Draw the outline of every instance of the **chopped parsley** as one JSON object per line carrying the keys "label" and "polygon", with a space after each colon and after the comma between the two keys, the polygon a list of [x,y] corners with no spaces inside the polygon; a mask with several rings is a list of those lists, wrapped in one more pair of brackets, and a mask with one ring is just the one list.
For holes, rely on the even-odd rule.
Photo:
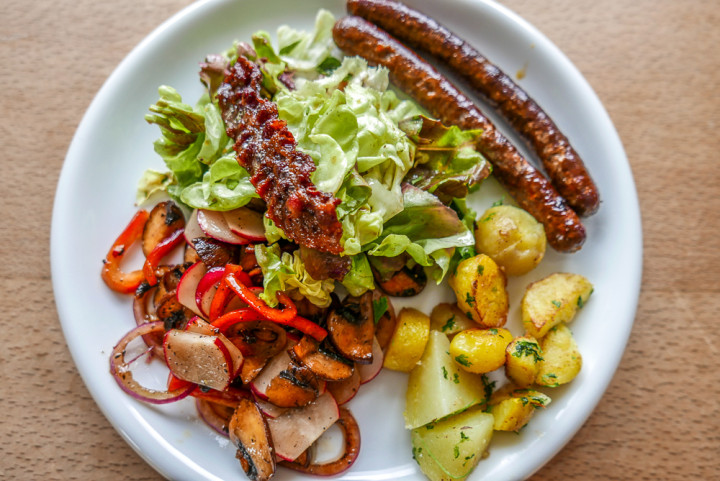
{"label": "chopped parsley", "polygon": [[493,219],[497,213],[498,212],[492,212],[486,216],[483,218],[482,218],[480,222],[487,222]]}
{"label": "chopped parsley", "polygon": [[461,443],[470,439],[462,430],[460,433]]}
{"label": "chopped parsley", "polygon": [[426,429],[429,430],[434,429],[435,425],[432,423],[426,425]]}
{"label": "chopped parsley", "polygon": [[540,346],[536,343],[529,341],[521,340],[516,343],[515,348],[511,355],[514,357],[520,358],[524,356],[530,356],[534,357],[535,362],[544,360],[541,355],[541,350]]}
{"label": "chopped parsley", "polygon": [[543,380],[546,384],[547,386],[552,387],[556,387],[560,385],[556,382],[551,382],[548,380],[550,380],[556,381],[557,377],[556,374],[553,373],[543,374]]}
{"label": "chopped parsley", "polygon": [[484,391],[486,399],[490,399],[491,396],[495,388],[496,382],[497,381],[489,381],[489,379],[484,373],[481,377],[482,383],[483,383]]}
{"label": "chopped parsley", "polygon": [[472,365],[472,364],[469,360],[466,354],[461,354],[455,357],[455,361],[459,364],[464,365],[462,366],[468,367]]}
{"label": "chopped parsley", "polygon": [[444,367],[446,366],[442,366],[441,368],[442,370],[444,379],[448,379],[448,373],[446,368]]}
{"label": "chopped parsley", "polygon": [[498,330],[495,328],[490,328],[492,329],[488,329],[488,330],[491,334],[496,335],[498,334]]}
{"label": "chopped parsley", "polygon": [[478,275],[483,275],[484,271],[484,266],[482,265],[478,265],[477,270]]}
{"label": "chopped parsley", "polygon": [[377,300],[372,300],[373,307],[374,323],[377,324],[382,317],[388,310],[388,301],[387,297],[383,296]]}
{"label": "chopped parsley", "polygon": [[578,296],[577,303],[577,307],[579,308],[583,308],[584,304],[584,302],[582,298],[582,296]]}
{"label": "chopped parsley", "polygon": [[469,292],[465,294],[467,295],[466,296],[465,301],[468,306],[472,307],[474,302],[476,302],[476,298],[473,296],[471,296]]}
{"label": "chopped parsley", "polygon": [[472,320],[473,319],[472,314],[473,313],[469,311],[466,313],[466,317],[467,317]]}
{"label": "chopped parsley", "polygon": [[422,454],[422,447],[413,447],[412,450],[412,458],[417,461],[417,456]]}
{"label": "chopped parsley", "polygon": [[502,196],[501,199],[500,199],[496,201],[492,204],[492,207],[500,206],[503,205],[504,201],[504,196]]}
{"label": "chopped parsley", "polygon": [[443,325],[440,331],[445,332],[454,328],[455,327],[455,323],[454,318],[455,320],[455,315],[452,315],[447,321],[444,326]]}
{"label": "chopped parsley", "polygon": [[460,382],[458,373],[454,373],[453,377],[453,381],[455,384],[459,384]]}
{"label": "chopped parsley", "polygon": [[456,445],[454,447],[454,458],[457,459],[460,455],[459,447],[460,446]]}
{"label": "chopped parsley", "polygon": [[553,300],[551,302],[556,308],[560,308],[562,305],[561,301]]}
{"label": "chopped parsley", "polygon": [[465,457],[464,459],[463,466],[465,466],[469,460],[471,460],[474,456],[475,458],[475,453],[473,453],[470,455]]}

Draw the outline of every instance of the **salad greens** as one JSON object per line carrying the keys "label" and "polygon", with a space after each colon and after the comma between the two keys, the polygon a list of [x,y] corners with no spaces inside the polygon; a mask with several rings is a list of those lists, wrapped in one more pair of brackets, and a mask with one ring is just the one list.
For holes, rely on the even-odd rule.
{"label": "salad greens", "polygon": [[[472,250],[474,213],[465,209],[462,199],[490,173],[489,163],[472,147],[482,132],[448,128],[429,118],[413,101],[401,99],[389,86],[388,70],[370,67],[359,57],[338,59],[332,38],[333,14],[321,9],[313,32],[302,32],[283,25],[277,32],[277,51],[268,32],[261,31],[252,36],[252,46],[240,42],[221,55],[209,55],[201,66],[200,76],[207,90],[194,107],[184,104],[179,93],[170,87],[160,87],[160,98],[151,108],[145,120],[159,127],[163,136],[155,143],[155,151],[163,158],[170,172],[147,171],[139,183],[138,202],[164,189],[172,198],[189,207],[214,210],[233,210],[257,197],[246,170],[238,165],[215,96],[227,69],[241,54],[261,65],[264,92],[277,104],[279,115],[296,139],[298,149],[311,157],[317,166],[312,179],[318,190],[334,194],[340,201],[336,211],[343,228],[344,255],[351,256],[352,268],[341,283],[353,296],[375,287],[371,265],[398,263],[421,264],[438,283],[457,260]],[[271,305],[277,305],[276,292],[283,290],[296,291],[318,305],[328,305],[335,281],[316,281],[306,271],[299,253],[282,252],[275,242],[285,237],[281,229],[265,218],[267,245],[256,245],[256,255],[265,279],[264,299]]]}

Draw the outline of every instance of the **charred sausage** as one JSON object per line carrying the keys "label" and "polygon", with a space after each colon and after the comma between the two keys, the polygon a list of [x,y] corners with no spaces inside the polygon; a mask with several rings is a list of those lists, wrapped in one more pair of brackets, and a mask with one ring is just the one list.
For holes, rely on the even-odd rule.
{"label": "charred sausage", "polygon": [[507,75],[473,47],[433,19],[401,3],[391,0],[348,0],[348,13],[362,17],[372,22],[411,47],[425,51],[448,65],[453,71],[461,76],[513,126],[536,153],[557,190],[578,214],[585,216],[595,213],[599,206],[599,193],[583,162],[566,137],[538,104]]}
{"label": "charred sausage", "polygon": [[577,215],[551,185],[515,148],[478,109],[473,102],[458,90],[453,84],[426,62],[387,33],[362,18],[352,16],[341,19],[335,24],[333,32],[335,43],[349,55],[360,55],[374,65],[388,67],[392,82],[416,100],[435,117],[447,124],[466,129],[482,129],[483,133],[477,147],[493,165],[495,176],[522,207],[544,225],[548,241],[552,247],[561,252],[572,252],[580,249],[585,239],[585,230]]}

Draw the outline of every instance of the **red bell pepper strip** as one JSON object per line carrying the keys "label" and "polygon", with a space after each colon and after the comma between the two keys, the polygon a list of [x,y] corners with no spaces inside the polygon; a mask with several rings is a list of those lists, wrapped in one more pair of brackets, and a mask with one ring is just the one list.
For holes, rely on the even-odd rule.
{"label": "red bell pepper strip", "polygon": [[229,275],[224,280],[233,291],[245,302],[253,309],[257,311],[267,319],[281,324],[291,320],[297,316],[297,310],[294,304],[286,294],[278,292],[277,296],[279,301],[283,304],[284,308],[280,309],[271,308],[257,296],[244,284],[240,281],[236,275]]}
{"label": "red bell pepper strip", "polygon": [[238,275],[241,282],[247,285],[251,283],[249,276],[243,271],[241,266],[233,264],[226,264],[223,278],[220,283],[211,303],[209,315],[209,319],[212,321],[221,316],[231,298],[234,294],[234,291],[229,287],[224,279],[231,275]]}
{"label": "red bell pepper strip", "polygon": [[212,322],[212,326],[218,329],[223,334],[225,334],[228,328],[240,322],[266,321],[267,320],[264,316],[253,309],[249,308],[242,308],[237,310],[231,311],[223,315]]}
{"label": "red bell pepper strip", "polygon": [[169,236],[156,245],[147,257],[143,267],[143,273],[147,281],[151,286],[156,285],[158,281],[156,276],[155,271],[161,259],[167,255],[174,248],[182,242],[184,241],[184,228],[180,228],[176,230]]}
{"label": "red bell pepper strip", "polygon": [[120,270],[120,264],[128,248],[142,236],[143,230],[149,215],[147,211],[140,209],[133,217],[127,226],[113,244],[105,258],[101,276],[104,281],[109,288],[119,293],[130,294],[134,293],[144,279],[144,275],[142,270],[138,270],[128,273],[126,273]]}

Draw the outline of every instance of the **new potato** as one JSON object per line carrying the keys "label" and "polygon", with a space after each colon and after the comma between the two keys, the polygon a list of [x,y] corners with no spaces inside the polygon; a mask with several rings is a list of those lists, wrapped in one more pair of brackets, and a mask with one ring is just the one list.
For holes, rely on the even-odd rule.
{"label": "new potato", "polygon": [[537,339],[541,338],[553,327],[561,323],[566,323],[571,321],[579,309],[583,307],[593,291],[593,287],[589,280],[579,274],[563,273],[555,273],[529,285],[522,300],[521,304],[523,325],[528,333]]}
{"label": "new potato", "polygon": [[545,337],[540,340],[543,360],[538,363],[539,366],[535,382],[540,385],[552,387],[567,383],[574,379],[582,368],[582,356],[569,328],[564,324],[559,324],[549,331]]}
{"label": "new potato", "polygon": [[490,372],[501,367],[505,362],[505,352],[508,345],[512,340],[513,336],[508,330],[501,328],[492,328],[490,329],[472,329],[460,332],[453,339],[450,344],[450,356],[466,371],[478,374]]}
{"label": "new potato", "polygon": [[440,303],[432,311],[430,315],[431,324],[430,326],[431,330],[436,330],[444,333],[449,336],[456,334],[464,330],[477,327],[477,324],[467,316],[464,312],[459,309],[457,305],[448,303]]}
{"label": "new potato", "polygon": [[508,345],[505,354],[505,372],[507,377],[520,387],[528,387],[534,383],[539,367],[539,361],[543,360],[542,353],[542,349],[537,340],[530,336],[523,336],[515,339]]}
{"label": "new potato", "polygon": [[454,274],[450,276],[448,283],[455,293],[458,307],[476,322],[487,328],[501,327],[506,323],[509,306],[508,296],[506,289],[506,278],[503,272],[491,258],[483,254],[466,259],[459,263]]}
{"label": "new potato", "polygon": [[507,385],[492,395],[490,402],[490,410],[494,419],[494,429],[500,431],[518,431],[527,424],[532,417],[536,409],[545,407],[551,402],[550,398],[541,392],[529,389],[519,389],[515,386],[511,385]]}
{"label": "new potato", "polygon": [[427,343],[430,330],[430,320],[428,316],[414,308],[403,308],[397,317],[395,330],[390,340],[384,359],[383,366],[388,369],[405,372],[412,370],[423,355]]}

